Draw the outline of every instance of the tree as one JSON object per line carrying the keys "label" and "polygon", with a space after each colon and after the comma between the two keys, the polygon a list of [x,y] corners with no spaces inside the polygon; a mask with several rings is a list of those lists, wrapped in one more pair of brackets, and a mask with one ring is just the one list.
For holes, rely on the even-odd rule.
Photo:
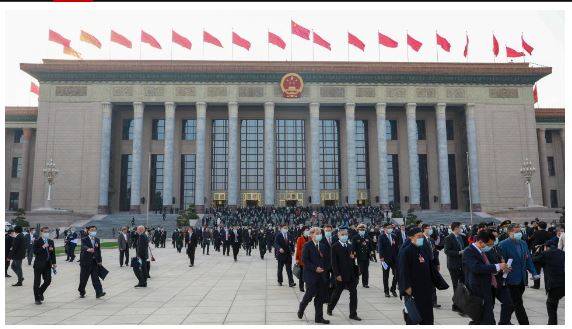
{"label": "tree", "polygon": [[189,205],[187,209],[182,212],[177,218],[177,227],[180,227],[189,226],[189,221],[194,219],[198,219],[198,216],[196,212],[195,207],[194,205]]}
{"label": "tree", "polygon": [[25,220],[25,211],[23,208],[19,208],[16,212],[16,217],[12,220],[12,224],[16,226],[27,227],[29,227],[29,222]]}

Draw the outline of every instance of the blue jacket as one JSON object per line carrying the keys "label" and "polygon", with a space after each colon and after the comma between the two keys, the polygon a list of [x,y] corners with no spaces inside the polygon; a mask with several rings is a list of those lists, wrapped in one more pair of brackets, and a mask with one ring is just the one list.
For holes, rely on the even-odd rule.
{"label": "blue jacket", "polygon": [[526,283],[528,278],[527,273],[527,269],[533,276],[537,274],[536,270],[532,261],[532,256],[525,241],[521,240],[516,240],[508,238],[499,243],[499,248],[505,261],[508,262],[509,259],[513,259],[511,267],[513,268],[509,273],[506,279],[506,283],[510,285],[517,285],[522,283]]}
{"label": "blue jacket", "polygon": [[496,267],[489,259],[489,264],[486,264],[482,255],[476,247],[471,244],[466,248],[464,249],[462,258],[463,268],[465,275],[465,283],[468,289],[475,295],[480,297],[484,297],[492,294],[491,284],[491,276],[497,273]]}

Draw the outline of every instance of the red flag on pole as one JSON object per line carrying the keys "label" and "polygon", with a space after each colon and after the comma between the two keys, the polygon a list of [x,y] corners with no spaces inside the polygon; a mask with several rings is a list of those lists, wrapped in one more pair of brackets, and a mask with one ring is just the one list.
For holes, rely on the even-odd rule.
{"label": "red flag on pole", "polygon": [[422,45],[423,44],[419,41],[415,39],[408,34],[407,35],[407,43],[411,48],[417,52],[418,52]]}
{"label": "red flag on pole", "polygon": [[71,42],[70,40],[64,37],[58,33],[50,29],[49,32],[49,41],[51,41],[59,44],[65,47],[69,47]]}
{"label": "red flag on pole", "polygon": [[132,44],[131,41],[122,35],[112,30],[111,31],[111,42],[114,42],[124,46],[124,47],[128,48],[132,48]]}
{"label": "red flag on pole", "polygon": [[398,42],[394,40],[388,36],[378,32],[378,40],[379,44],[383,45],[383,46],[391,48],[395,48],[398,46]]}
{"label": "red flag on pole", "polygon": [[191,41],[187,38],[179,34],[173,30],[172,31],[172,42],[173,42],[181,46],[190,50],[191,50],[192,46],[192,45]]}
{"label": "red flag on pole", "polygon": [[89,33],[82,30],[81,31],[80,36],[80,40],[85,42],[89,43],[98,48],[101,48],[101,42],[94,36]]}
{"label": "red flag on pole", "polygon": [[238,35],[237,33],[233,32],[232,33],[232,40],[233,44],[234,44],[248,50],[250,49],[251,43],[247,40]]}
{"label": "red flag on pole", "polygon": [[363,41],[358,38],[358,37],[349,32],[348,33],[348,43],[356,47],[362,51],[364,51],[365,47],[365,45]]}
{"label": "red flag on pole", "polygon": [[291,21],[291,33],[300,37],[307,40],[310,40],[310,30],[300,25],[293,21]]}
{"label": "red flag on pole", "polygon": [[521,35],[522,47],[529,55],[532,55],[534,48],[530,45],[524,40],[523,35]]}
{"label": "red flag on pole", "polygon": [[441,46],[442,49],[448,52],[450,52],[451,45],[450,44],[447,39],[441,36],[437,33],[436,34],[436,41],[439,46]]}
{"label": "red flag on pole", "polygon": [[313,42],[329,50],[331,50],[331,46],[330,43],[318,35],[317,33],[313,32]]}
{"label": "red flag on pole", "polygon": [[466,34],[466,44],[464,48],[463,56],[466,58],[468,57],[468,53],[469,41],[468,34]]}
{"label": "red flag on pole", "polygon": [[506,56],[509,58],[513,58],[522,57],[526,55],[522,52],[517,51],[512,48],[505,46],[506,48]]}
{"label": "red flag on pole", "polygon": [[535,84],[533,88],[533,94],[534,104],[538,103],[538,96],[537,89],[537,85]]}
{"label": "red flag on pole", "polygon": [[224,48],[223,47],[220,41],[215,37],[209,33],[205,31],[203,31],[203,42],[206,42],[222,48]]}
{"label": "red flag on pole", "polygon": [[30,92],[31,92],[39,96],[40,94],[39,86],[37,85],[33,82],[31,82],[30,88]]}
{"label": "red flag on pole", "polygon": [[498,41],[493,33],[493,53],[495,57],[497,57],[499,53],[499,45]]}
{"label": "red flag on pole", "polygon": [[271,32],[268,32],[268,43],[272,44],[282,49],[285,49],[286,45],[286,44],[283,39],[279,36]]}
{"label": "red flag on pole", "polygon": [[142,30],[141,31],[141,42],[149,44],[150,46],[158,49],[162,49],[161,46],[157,40],[151,35]]}

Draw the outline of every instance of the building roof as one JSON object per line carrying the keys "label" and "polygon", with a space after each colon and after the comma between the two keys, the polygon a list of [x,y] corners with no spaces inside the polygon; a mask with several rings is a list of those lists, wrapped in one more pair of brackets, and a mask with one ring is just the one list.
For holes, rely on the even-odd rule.
{"label": "building roof", "polygon": [[5,106],[5,122],[35,122],[37,119],[38,107],[31,107],[9,106]]}
{"label": "building roof", "polygon": [[561,122],[563,123],[565,119],[565,109],[563,108],[536,108],[535,111],[535,117],[537,122]]}
{"label": "building roof", "polygon": [[282,61],[237,61],[171,60],[64,60],[44,59],[42,63],[20,63],[21,69],[41,81],[193,81],[216,82],[277,82],[283,74],[291,72],[299,73],[307,82],[356,83],[462,83],[487,84],[532,84],[553,71],[551,67],[532,67],[527,63],[474,63],[394,62],[372,62],[296,61],[292,62]]}

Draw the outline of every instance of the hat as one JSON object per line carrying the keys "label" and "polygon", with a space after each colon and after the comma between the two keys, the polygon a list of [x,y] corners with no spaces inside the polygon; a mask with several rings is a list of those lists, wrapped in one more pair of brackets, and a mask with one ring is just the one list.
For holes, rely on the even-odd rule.
{"label": "hat", "polygon": [[406,229],[406,235],[409,237],[413,236],[418,233],[421,233],[422,231],[419,227],[415,226],[411,226],[407,228]]}
{"label": "hat", "polygon": [[358,229],[363,228],[365,229],[366,227],[366,225],[362,223],[360,223],[357,227]]}
{"label": "hat", "polygon": [[501,227],[508,225],[512,224],[511,223],[511,221],[509,220],[504,220],[506,221],[502,221],[499,225]]}

